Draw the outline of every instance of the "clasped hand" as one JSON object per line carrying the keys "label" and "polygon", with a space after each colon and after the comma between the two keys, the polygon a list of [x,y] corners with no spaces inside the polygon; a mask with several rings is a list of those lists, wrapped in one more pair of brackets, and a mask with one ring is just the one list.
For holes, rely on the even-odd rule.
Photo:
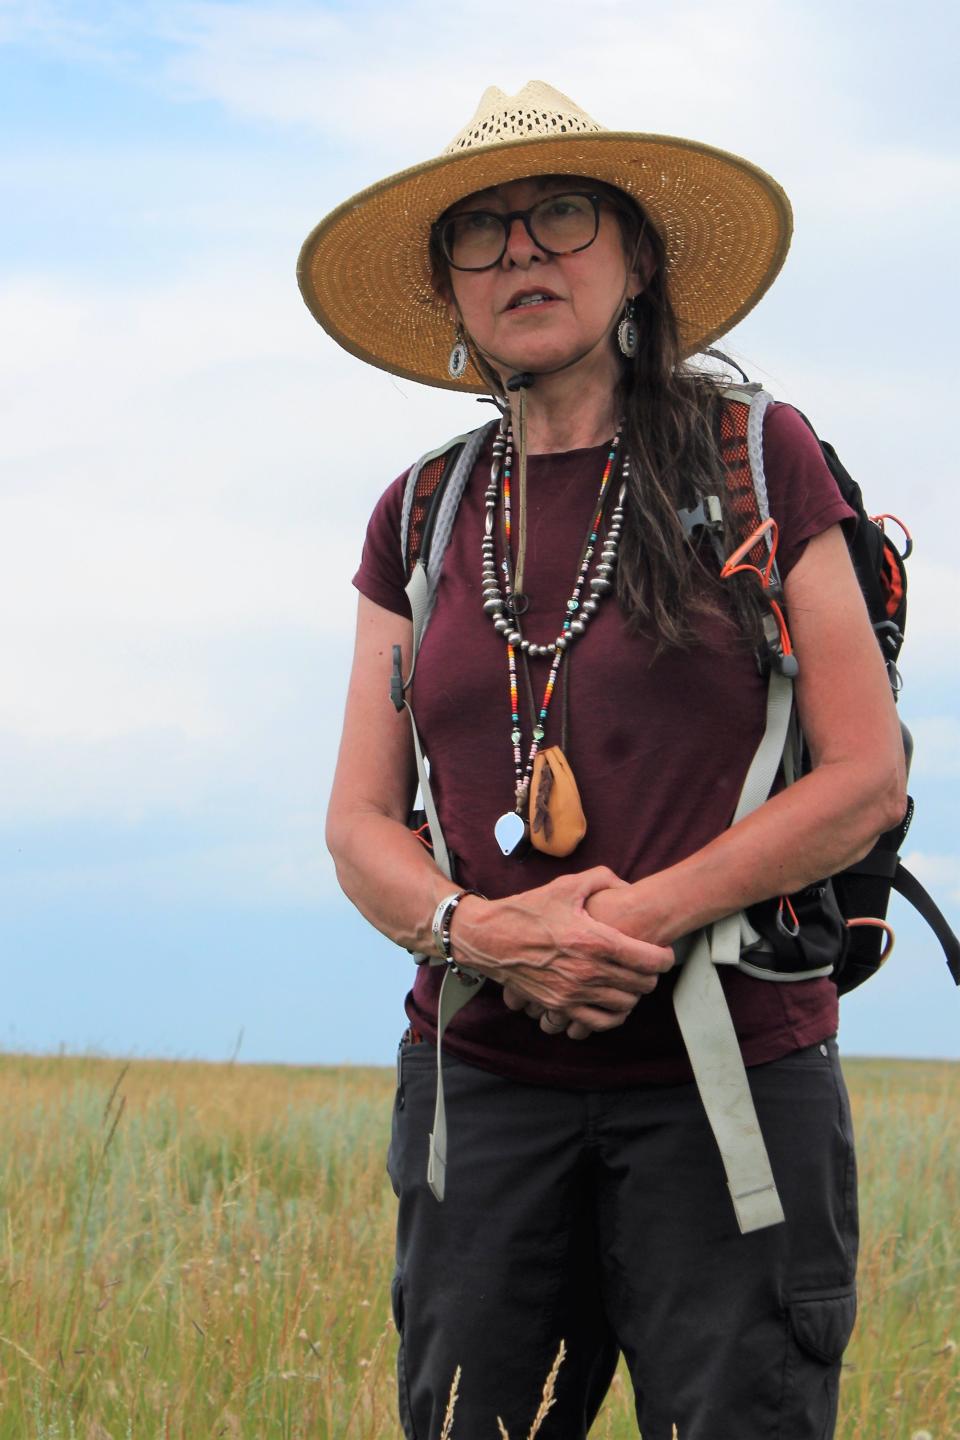
{"label": "clasped hand", "polygon": [[673,967],[674,955],[670,948],[632,938],[612,926],[593,919],[586,908],[591,896],[614,889],[630,889],[629,885],[604,866],[563,877],[544,886],[496,901],[464,903],[458,909],[453,939],[455,953],[464,965],[502,984],[505,1005],[537,1019],[545,1033],[566,1033],[575,1040],[622,1024],[641,997],[654,990],[659,975]]}

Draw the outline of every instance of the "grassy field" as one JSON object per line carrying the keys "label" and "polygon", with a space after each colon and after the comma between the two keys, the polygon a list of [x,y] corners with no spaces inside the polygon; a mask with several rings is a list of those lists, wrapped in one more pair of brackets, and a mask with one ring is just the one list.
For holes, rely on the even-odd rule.
{"label": "grassy field", "polygon": [[[383,1170],[393,1084],[392,1070],[303,1068],[9,1056],[0,1056],[0,1440],[241,1440],[398,1440],[392,1373],[394,1344],[388,1301],[394,1200]],[[858,1131],[862,1184],[861,1320],[847,1358],[839,1435],[848,1440],[960,1440],[960,1237],[960,1065],[856,1060],[847,1066]],[[628,1387],[619,1375],[593,1433],[600,1440],[635,1438]]]}

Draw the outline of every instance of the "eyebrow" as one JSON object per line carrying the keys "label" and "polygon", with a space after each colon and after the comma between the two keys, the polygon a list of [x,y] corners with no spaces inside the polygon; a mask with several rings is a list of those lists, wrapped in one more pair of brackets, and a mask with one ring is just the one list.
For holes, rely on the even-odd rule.
{"label": "eyebrow", "polygon": [[[517,178],[528,180],[535,185],[538,191],[543,191],[559,184],[594,185],[598,182],[574,175],[551,175]],[[450,206],[451,210],[468,203],[472,205],[497,197],[498,186],[492,186],[472,193]],[[504,184],[516,183],[512,181],[505,181]]]}

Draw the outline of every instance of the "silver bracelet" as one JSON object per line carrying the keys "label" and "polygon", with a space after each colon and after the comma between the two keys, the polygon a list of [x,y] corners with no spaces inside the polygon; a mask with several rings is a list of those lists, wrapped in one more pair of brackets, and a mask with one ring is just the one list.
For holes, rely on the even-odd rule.
{"label": "silver bracelet", "polygon": [[450,934],[453,913],[464,896],[469,895],[480,895],[476,890],[463,889],[452,893],[440,901],[435,910],[431,928],[434,941],[441,956],[448,966],[458,973],[458,967],[452,956]]}

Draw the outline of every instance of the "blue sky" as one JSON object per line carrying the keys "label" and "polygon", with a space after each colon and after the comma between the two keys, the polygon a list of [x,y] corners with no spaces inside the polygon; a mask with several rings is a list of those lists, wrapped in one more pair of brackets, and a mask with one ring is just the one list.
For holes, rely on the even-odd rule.
{"label": "blue sky", "polygon": [[[836,445],[875,508],[904,515],[916,534],[902,712],[918,740],[912,788],[919,808],[906,853],[960,925],[960,688],[953,360],[960,169],[952,78],[960,34],[953,5],[756,3],[738,19],[708,3],[488,3],[480,12],[435,4],[0,3],[0,629],[5,679],[0,691],[0,945],[7,979],[0,1045],[221,1058],[241,1042],[241,1059],[388,1061],[410,972],[407,958],[367,928],[338,894],[321,836],[350,653],[354,600],[349,584],[369,509],[388,480],[417,454],[475,421],[474,402],[398,381],[341,353],[308,316],[293,281],[299,243],[325,211],[367,183],[438,151],[467,120],[486,84],[514,91],[532,76],[551,81],[608,126],[692,136],[750,156],[782,181],[796,206],[797,236],[783,276],[727,345],[778,397],[797,402]],[[935,944],[896,901],[897,953],[884,974],[844,1004],[847,1051],[960,1057],[960,1005]]]}

